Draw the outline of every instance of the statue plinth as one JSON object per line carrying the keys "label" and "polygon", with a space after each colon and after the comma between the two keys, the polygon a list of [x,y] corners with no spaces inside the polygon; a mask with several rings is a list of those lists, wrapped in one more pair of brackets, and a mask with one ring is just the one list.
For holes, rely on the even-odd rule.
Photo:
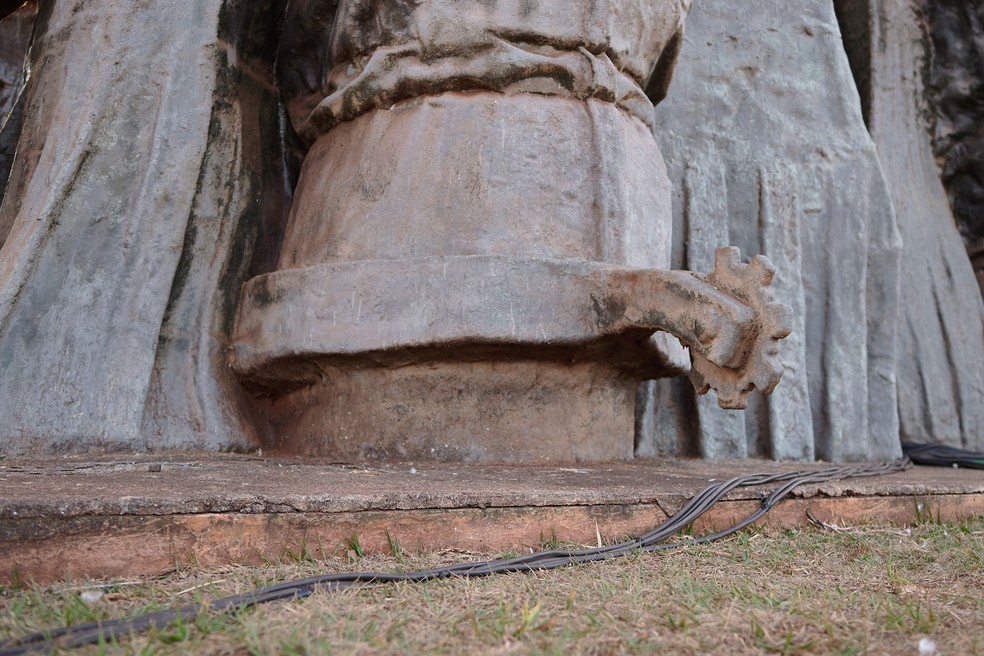
{"label": "statue plinth", "polygon": [[679,344],[660,329],[676,336],[691,346],[695,380],[706,392],[708,382],[719,390],[721,404],[742,408],[749,389],[771,390],[779,380],[775,341],[788,334],[786,310],[767,295],[772,272],[763,258],[741,266],[735,249],[720,249],[717,270],[708,277],[686,272],[640,269],[594,262],[506,256],[450,256],[324,264],[258,276],[244,286],[236,335],[234,366],[266,406],[263,414],[269,419],[268,448],[341,460],[392,459],[520,462],[624,459],[632,456],[635,389],[640,380],[686,372]]}
{"label": "statue plinth", "polygon": [[614,276],[632,270],[598,263],[505,256],[453,256],[327,264],[272,273],[251,280],[244,288],[236,337],[235,365],[260,397],[272,396],[266,415],[271,418],[269,445],[291,452],[349,461],[379,458],[516,461],[625,459],[632,456],[635,389],[639,379],[684,373],[689,364],[675,340],[618,322],[611,314],[624,305],[611,285]]}

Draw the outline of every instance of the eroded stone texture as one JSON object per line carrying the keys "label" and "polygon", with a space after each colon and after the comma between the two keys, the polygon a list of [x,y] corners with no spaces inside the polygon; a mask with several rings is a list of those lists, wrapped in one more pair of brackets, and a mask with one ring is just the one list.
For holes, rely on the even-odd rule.
{"label": "eroded stone texture", "polygon": [[923,11],[929,28],[931,55],[926,63],[928,70],[928,89],[935,122],[933,151],[943,158],[943,181],[959,229],[968,249],[976,258],[976,268],[984,292],[984,136],[980,128],[984,120],[984,4],[959,0],[925,0]]}
{"label": "eroded stone texture", "polygon": [[[728,304],[702,304],[700,298],[727,289],[762,301],[755,311],[736,307],[738,332],[749,318],[774,313],[776,326],[763,331],[767,344],[787,334],[784,310],[752,292],[772,281],[767,263],[719,268],[707,279],[652,276],[670,263],[669,185],[652,132],[652,106],[665,95],[689,2],[581,1],[562,4],[464,1],[435,3],[301,2],[290,8],[279,59],[281,88],[295,130],[310,147],[298,183],[277,271],[246,284],[236,338],[236,368],[250,384],[270,390],[268,445],[345,459],[388,457],[513,460],[618,458],[632,455],[633,392],[626,390],[628,354],[643,360],[629,365],[652,375],[679,373],[679,348],[660,338],[648,342],[657,351],[649,356],[638,347],[656,328],[669,329],[707,358],[700,383],[725,379],[717,373],[760,357],[749,374],[732,376],[722,403],[739,406],[752,379],[765,389],[774,386],[779,370],[770,349],[746,348],[718,324]],[[632,327],[619,352],[605,330],[609,318]],[[681,303],[649,290],[686,289]],[[416,388],[421,397],[412,403],[404,388]],[[733,286],[713,282],[732,273]]]}
{"label": "eroded stone texture", "polygon": [[[311,21],[289,22],[278,80],[271,73],[283,2],[127,3],[85,0],[47,3],[42,13],[18,156],[0,215],[0,231],[11,234],[0,252],[0,446],[4,452],[91,448],[241,448],[251,437],[250,411],[269,401],[244,401],[226,358],[241,281],[277,268],[344,266],[353,262],[451,257],[527,257],[549,266],[563,257],[640,268],[675,266],[710,271],[715,247],[735,242],[746,254],[765,253],[778,265],[780,297],[795,309],[794,338],[780,353],[787,377],[773,399],[755,401],[746,416],[723,412],[681,383],[651,384],[643,391],[638,453],[673,452],[718,456],[865,459],[898,455],[898,406],[906,436],[974,445],[980,437],[980,308],[968,300],[953,239],[923,222],[905,236],[913,254],[902,351],[897,338],[899,242],[885,181],[864,127],[829,0],[810,0],[793,11],[775,1],[702,3],[694,15],[673,97],[652,122],[648,103],[663,98],[680,44],[680,3],[351,2],[338,33],[328,34],[338,3],[297,0],[290,5]],[[896,20],[894,5],[862,25],[861,40],[874,45],[857,72],[866,111],[889,172],[899,216],[934,216],[943,198],[924,139],[892,139],[915,133],[919,49],[910,14]],[[558,360],[549,337],[541,354],[513,379],[525,402],[554,396],[551,421],[566,431],[562,371],[591,384],[592,398],[610,399],[611,424],[622,433],[631,399],[621,372],[585,363],[610,357],[609,345]],[[419,424],[427,411],[405,408],[409,388],[444,390],[433,408],[453,403],[455,388],[483,399],[483,387],[454,376],[458,360],[444,372],[401,370],[405,386],[368,385],[387,420],[404,416]],[[279,84],[310,157],[292,227],[280,249],[290,189],[291,134],[276,110]],[[301,421],[345,425],[345,399],[317,407],[300,398],[271,424],[300,408],[314,418]],[[665,343],[648,346],[656,365],[680,371],[679,353]],[[648,132],[653,125],[671,164],[668,179]],[[312,368],[286,358],[282,369],[303,381]],[[531,30],[522,22],[536,6],[549,30]],[[420,219],[430,215],[444,220],[423,240]],[[528,315],[550,308],[557,295],[541,291],[546,303],[524,307]],[[361,372],[346,369],[336,388],[346,392]],[[671,186],[676,244],[671,256],[668,217]],[[577,324],[583,306],[550,315]],[[329,380],[334,364],[314,367],[318,385]],[[509,327],[506,303],[489,325]],[[296,330],[300,343],[323,341],[322,335]],[[431,438],[414,443],[418,454],[441,444]],[[896,366],[907,379],[896,403]],[[599,304],[595,318],[611,315],[615,305]],[[353,296],[347,309],[359,318],[362,304]],[[629,354],[646,353],[638,339]],[[611,457],[627,454],[624,440]]]}
{"label": "eroded stone texture", "polygon": [[[37,2],[31,2],[9,15],[5,15],[10,10],[5,6],[0,8],[0,71],[0,200],[1,202],[15,151],[23,114],[22,103],[18,103],[24,83],[25,57],[28,48],[37,10]],[[0,246],[4,240],[7,230],[0,223]]]}
{"label": "eroded stone texture", "polygon": [[284,207],[288,185],[281,171],[280,138],[272,69],[277,23],[277,2],[126,2],[83,0],[42,3],[25,101],[25,121],[0,219],[11,230],[0,254],[0,450],[6,453],[111,448],[237,448],[250,437],[236,383],[225,362],[224,350],[241,283],[249,269],[265,203]]}
{"label": "eroded stone texture", "polygon": [[785,378],[772,397],[759,399],[743,414],[718,409],[711,398],[698,398],[678,380],[650,383],[640,393],[638,452],[697,454],[713,458],[755,455],[786,459],[864,460],[899,456],[895,369],[900,243],[888,192],[860,107],[830,1],[811,0],[790,11],[787,4],[767,1],[696,3],[690,17],[672,93],[657,109],[656,135],[667,160],[672,183],[675,245],[673,268],[705,269],[716,246],[730,242],[747,254],[765,253],[777,266],[777,297],[793,308],[793,332],[780,349]]}
{"label": "eroded stone texture", "polygon": [[984,304],[950,210],[927,132],[928,111],[924,81],[927,36],[916,3],[887,0],[839,3],[853,65],[860,80],[868,124],[885,171],[904,244],[902,273],[900,337],[898,359],[899,412],[902,438],[914,442],[937,441],[978,450],[984,446]]}
{"label": "eroded stone texture", "polygon": [[[627,457],[631,454],[632,386],[626,369],[651,376],[685,369],[679,344],[651,332],[670,329],[706,361],[701,384],[734,367],[725,404],[742,405],[749,382],[771,388],[779,378],[772,343],[787,334],[784,309],[770,301],[771,270],[764,260],[740,266],[734,252],[708,277],[664,271],[670,252],[668,182],[652,133],[652,103],[665,95],[689,3],[583,2],[563,7],[462,1],[441,3],[296,2],[281,47],[279,80],[271,75],[282,4],[213,2],[180,13],[173,3],[119,5],[111,0],[83,0],[72,5],[45,3],[38,23],[16,160],[0,216],[9,233],[0,254],[0,364],[9,375],[0,380],[0,421],[6,451],[132,448],[237,448],[249,445],[254,408],[269,413],[275,440],[285,418],[337,435],[358,398],[365,417],[375,416],[379,405],[399,409],[419,388],[441,390],[445,397],[476,390],[460,410],[473,419],[511,407],[518,419],[498,421],[496,429],[513,436],[539,421],[569,442],[548,455],[560,459]],[[359,352],[364,361],[338,375],[318,361],[318,380],[309,380],[303,352],[270,354],[280,381],[302,372],[269,406],[246,400],[225,358],[240,281],[279,265],[284,276],[339,264],[399,262],[393,283],[426,283],[409,275],[426,259],[483,257],[525,259],[526,286],[541,292],[516,314],[543,306],[545,320],[522,329],[542,332],[516,353],[478,359],[456,348],[399,366],[391,381],[359,382],[361,393],[342,394],[389,347],[402,358],[409,330]],[[309,154],[282,249],[280,240],[290,189],[292,135],[278,120],[276,83]],[[585,275],[565,281],[580,296],[564,305],[537,284],[540,267],[587,266]],[[416,451],[424,455],[451,415],[442,396],[423,412],[393,411],[415,419],[407,427],[432,432]],[[486,286],[498,333],[479,346],[499,346],[513,338],[511,296],[497,295],[493,272]],[[333,342],[324,312],[298,331],[288,306],[285,320],[300,343]],[[251,282],[243,312],[282,307]],[[482,329],[480,312],[454,327],[469,345]],[[356,422],[360,447],[339,457],[358,457],[375,438],[370,425]],[[328,396],[315,406],[284,400],[314,390]],[[240,370],[254,390],[272,382],[243,365]],[[613,450],[577,447],[583,436],[613,442]],[[384,317],[377,294],[368,296],[367,317]],[[575,340],[546,332],[547,326],[577,327]],[[432,350],[455,346],[424,334],[422,343]],[[579,384],[587,399],[578,412],[569,412]],[[503,442],[493,459],[509,459],[516,450]],[[762,314],[773,317],[769,329],[753,329]],[[358,325],[363,299],[355,293],[352,303]],[[538,457],[535,442],[525,441],[526,453]],[[476,431],[487,425],[452,421]],[[260,322],[272,335],[278,323]]]}

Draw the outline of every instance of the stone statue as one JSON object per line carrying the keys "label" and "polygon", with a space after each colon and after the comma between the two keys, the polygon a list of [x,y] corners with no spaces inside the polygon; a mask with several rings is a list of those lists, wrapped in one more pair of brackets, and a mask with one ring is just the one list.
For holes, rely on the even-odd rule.
{"label": "stone statue", "polygon": [[252,279],[244,289],[235,341],[235,367],[254,389],[271,397],[260,413],[270,421],[264,444],[281,450],[355,461],[363,458],[477,460],[600,460],[632,457],[635,389],[641,379],[686,371],[686,357],[662,329],[678,336],[693,350],[700,391],[718,387],[721,404],[742,408],[748,390],[773,388],[782,369],[769,353],[786,332],[784,311],[764,294],[772,273],[764,259],[745,269],[732,251],[722,255],[712,280],[666,271],[671,245],[668,179],[653,133],[653,103],[663,99],[673,69],[689,2],[582,1],[565,3],[463,2],[303,2],[291,4],[280,49],[280,85],[294,129],[309,148],[298,182],[276,272]]}
{"label": "stone statue", "polygon": [[688,452],[711,458],[768,457],[783,460],[851,460],[900,457],[895,357],[898,340],[900,241],[891,201],[874,144],[867,132],[832,4],[829,0],[807,0],[790,12],[748,11],[745,19],[737,21],[735,3],[698,3],[691,14],[674,91],[657,109],[657,133],[669,163],[674,196],[674,233],[677,239],[672,266],[700,270],[708,266],[719,243],[734,243],[747,254],[764,253],[777,266],[777,297],[793,308],[794,330],[780,354],[786,372],[782,385],[768,398],[757,398],[746,413],[725,412],[673,381],[656,381],[642,400],[640,450],[644,453]]}
{"label": "stone statue", "polygon": [[[945,58],[948,53],[930,54],[926,18],[912,4],[878,0],[855,2],[839,0],[835,4],[848,37],[847,45],[858,79],[867,81],[860,85],[865,120],[882,162],[902,239],[901,304],[897,365],[899,427],[902,441],[923,442],[931,439],[973,450],[984,450],[984,305],[941,180],[941,172],[930,142],[925,117],[930,114],[926,67]],[[969,34],[980,34],[979,22],[971,19],[982,12],[979,3],[933,2],[937,9],[961,9]],[[981,111],[979,86],[975,93],[966,77],[952,86],[966,89],[967,96],[960,104],[969,110]],[[951,49],[971,59],[980,73],[980,57],[955,43]],[[981,134],[975,120],[966,133]],[[965,199],[980,198],[980,190],[963,195]],[[983,220],[978,207],[977,221]]]}
{"label": "stone statue", "polygon": [[[505,2],[291,2],[281,34],[278,4],[202,4],[190,30],[166,25],[169,2],[148,7],[88,0],[70,9],[58,2],[43,4],[32,54],[35,82],[27,91],[24,127],[0,218],[6,240],[0,255],[0,362],[19,375],[1,380],[0,417],[8,450],[187,446],[236,449],[252,444],[343,458],[383,457],[514,460],[631,458],[635,386],[642,377],[683,373],[689,363],[670,331],[691,347],[699,387],[718,386],[724,405],[741,406],[751,388],[772,389],[780,374],[774,343],[787,332],[785,313],[769,299],[770,266],[762,259],[745,266],[726,250],[709,277],[666,271],[671,245],[668,183],[652,131],[652,107],[669,84],[688,3],[591,2],[557,5]],[[271,87],[280,92],[296,135],[271,129]],[[291,178],[295,151],[305,161],[295,188]],[[81,37],[82,22],[99,24],[102,35]],[[140,62],[165,61],[164,71]],[[279,71],[271,76],[276,43]]]}
{"label": "stone statue", "polygon": [[[124,3],[117,0],[41,1],[24,90],[2,131],[0,161],[0,243],[0,454],[116,449],[280,450],[342,458],[601,459],[660,453],[793,459],[887,457],[898,453],[900,338],[899,237],[891,198],[848,66],[831,0],[811,0],[796,12],[757,11],[737,1],[698,4],[683,38],[688,2],[613,2],[217,0]],[[637,383],[690,370],[699,392],[715,385],[719,404],[750,407],[737,414],[675,382]],[[969,416],[979,387],[963,368],[953,380],[961,395],[956,414]],[[977,319],[966,331],[948,331],[948,351],[978,354],[982,345],[955,343],[982,327]],[[780,274],[775,284],[765,259],[742,265],[728,243],[770,257]],[[789,320],[772,295],[794,308],[794,337],[776,354]],[[774,386],[783,365],[787,377],[769,401],[747,392]],[[682,59],[669,100],[662,102],[679,55]]]}

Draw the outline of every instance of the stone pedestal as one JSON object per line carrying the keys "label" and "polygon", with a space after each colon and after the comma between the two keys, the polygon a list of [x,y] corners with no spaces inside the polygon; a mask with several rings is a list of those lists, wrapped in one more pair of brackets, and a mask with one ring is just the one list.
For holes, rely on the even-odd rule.
{"label": "stone pedestal", "polygon": [[640,378],[681,374],[689,365],[675,339],[627,324],[622,285],[613,282],[636,274],[629,269],[571,259],[555,260],[499,256],[457,256],[347,262],[277,272],[251,280],[244,289],[236,337],[235,366],[255,392],[269,425],[265,447],[348,462],[377,459],[522,462],[616,460],[632,457],[635,389]]}
{"label": "stone pedestal", "polygon": [[272,446],[286,452],[324,457],[339,462],[361,462],[366,460],[488,462],[545,462],[626,460],[632,458],[636,379],[612,366],[597,362],[569,363],[546,361],[466,360],[431,362],[394,367],[333,365],[324,367],[322,380],[269,403]]}

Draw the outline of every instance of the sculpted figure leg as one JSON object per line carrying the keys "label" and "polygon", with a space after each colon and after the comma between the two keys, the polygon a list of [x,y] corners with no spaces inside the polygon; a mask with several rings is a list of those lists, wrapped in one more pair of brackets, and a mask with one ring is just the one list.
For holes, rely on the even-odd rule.
{"label": "sculpted figure leg", "polygon": [[787,332],[784,314],[768,297],[769,265],[758,261],[745,276],[735,254],[723,252],[717,270],[707,278],[668,270],[671,220],[668,179],[652,130],[653,104],[666,92],[689,3],[583,0],[567,3],[449,2],[307,2],[294,6],[281,45],[280,81],[293,126],[308,147],[276,272],[251,280],[244,288],[235,342],[235,367],[265,400],[270,424],[266,446],[342,459],[387,458],[470,460],[596,460],[631,457],[635,387],[641,378],[686,373],[688,357],[670,331],[694,350],[700,387],[720,386],[722,403],[740,408],[749,389],[775,386],[779,371],[773,344]]}

